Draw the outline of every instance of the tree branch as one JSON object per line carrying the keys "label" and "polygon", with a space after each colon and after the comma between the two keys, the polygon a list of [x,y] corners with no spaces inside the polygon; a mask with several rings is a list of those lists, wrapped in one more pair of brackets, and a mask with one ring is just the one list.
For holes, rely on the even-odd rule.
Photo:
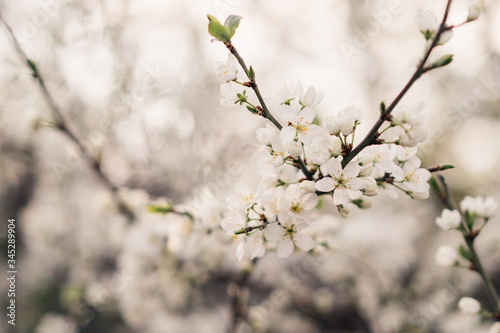
{"label": "tree branch", "polygon": [[12,30],[0,13],[0,21],[6,32],[16,52],[22,61],[31,71],[32,76],[36,79],[43,95],[55,119],[55,127],[67,136],[72,141],[76,144],[82,154],[89,163],[104,186],[109,190],[120,213],[124,215],[132,223],[136,218],[134,213],[118,195],[118,189],[103,172],[100,160],[92,157],[89,152],[87,152],[81,142],[70,128],[67,123],[49,91],[41,74],[39,71],[35,62],[29,59],[19,43]]}
{"label": "tree branch", "polygon": [[384,121],[388,120],[391,113],[411,87],[421,76],[425,71],[425,65],[432,51],[436,47],[441,36],[447,29],[446,23],[451,6],[452,0],[448,0],[445,12],[438,31],[427,51],[421,60],[415,72],[405,86],[388,107],[381,114],[379,118],[365,137],[347,156],[345,156],[342,162],[342,166],[344,167],[367,146],[371,145]]}

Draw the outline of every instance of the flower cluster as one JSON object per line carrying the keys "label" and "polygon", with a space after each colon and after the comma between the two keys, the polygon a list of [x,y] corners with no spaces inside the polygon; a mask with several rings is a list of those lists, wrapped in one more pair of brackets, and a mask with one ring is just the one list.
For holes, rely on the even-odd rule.
{"label": "flower cluster", "polygon": [[[380,106],[380,120],[356,147],[355,136],[363,117],[362,111],[355,106],[349,106],[322,119],[317,118],[316,108],[321,102],[324,94],[311,87],[305,89],[300,82],[292,86],[285,86],[278,90],[273,98],[264,98],[258,89],[253,68],[247,66],[230,41],[241,18],[237,16],[230,16],[223,25],[209,15],[209,34],[226,46],[230,53],[226,61],[217,63],[216,72],[224,82],[221,86],[221,104],[225,106],[243,106],[251,112],[271,121],[256,131],[256,139],[262,146],[258,153],[266,166],[256,190],[252,192],[240,184],[237,189],[241,196],[228,199],[229,212],[221,222],[222,226],[234,239],[237,244],[237,256],[240,261],[249,248],[251,258],[260,257],[275,241],[279,257],[287,257],[292,253],[295,245],[306,252],[315,248],[314,240],[307,235],[307,227],[314,222],[314,210],[326,203],[336,208],[341,215],[346,217],[352,207],[367,208],[371,206],[370,197],[376,196],[381,188],[396,196],[399,190],[414,199],[426,199],[429,195],[431,172],[421,166],[416,147],[428,138],[424,113],[425,104],[421,102],[408,106],[398,106],[401,95],[387,107],[383,101]],[[427,42],[425,46],[426,54],[409,84],[428,71],[449,64],[452,60],[452,55],[444,56],[430,65],[426,65],[432,48],[446,43],[453,35],[453,26],[446,26],[446,19],[440,24],[432,13],[420,11],[417,20],[418,25]],[[438,225],[446,229],[458,228],[457,212],[443,213]],[[482,9],[479,3],[471,7],[467,22],[476,19]],[[443,263],[453,265],[456,261],[449,251],[442,251]],[[237,61],[243,70],[243,75],[250,81],[238,80]],[[483,218],[482,212],[468,214],[473,218]],[[246,92],[253,89],[256,99],[249,97]]]}
{"label": "flower cluster", "polygon": [[[255,192],[240,184],[237,188],[239,196],[228,199],[229,213],[221,222],[223,229],[233,236],[237,245],[237,256],[240,261],[246,252],[250,251],[250,259],[264,255],[267,242],[277,242],[277,252],[280,257],[287,257],[292,253],[295,245],[306,252],[314,248],[314,241],[302,231],[314,221],[314,209],[320,201],[329,200],[345,218],[351,207],[368,208],[371,204],[369,197],[377,195],[379,188],[402,191],[415,199],[428,198],[430,171],[420,167],[421,162],[417,155],[416,145],[425,139],[423,104],[418,103],[408,108],[400,107],[389,120],[385,122],[386,128],[381,133],[391,128],[402,129],[396,138],[387,141],[379,138],[375,145],[368,146],[357,156],[346,163],[345,159],[353,148],[355,134],[362,119],[362,112],[354,106],[348,106],[334,115],[327,115],[322,122],[318,120],[315,109],[324,96],[311,86],[305,90],[300,82],[295,85],[282,87],[268,105],[279,126],[269,123],[256,131],[256,139],[262,146],[258,152],[268,171],[264,173]],[[231,78],[235,81],[223,83],[221,91],[240,85],[235,77],[236,73],[232,66],[232,55],[227,62],[216,65],[221,79]],[[222,105],[246,104],[247,108],[256,108],[248,101],[245,90],[234,92],[230,100],[223,98]],[[231,71],[235,75],[227,76]]]}
{"label": "flower cluster", "polygon": [[[460,203],[460,213],[458,210],[444,209],[439,217],[436,218],[436,223],[441,229],[448,230],[454,229],[460,231],[465,240],[466,246],[461,245],[458,249],[454,247],[446,245],[439,246],[435,257],[437,264],[444,267],[459,266],[468,268],[479,273],[483,279],[490,295],[496,304],[498,297],[489,276],[484,269],[474,247],[474,241],[486,224],[496,211],[497,207],[496,201],[491,197],[486,198],[466,196]],[[458,306],[464,314],[475,314],[483,312],[496,319],[497,315],[489,313],[481,308],[481,304],[475,299],[468,297],[464,297],[458,302]],[[498,330],[498,325],[493,325],[490,332],[494,332]],[[461,263],[465,261],[467,265]],[[496,309],[498,312],[498,304]]]}
{"label": "flower cluster", "polygon": [[[484,227],[487,222],[493,215],[497,209],[497,202],[491,197],[486,198],[466,196],[460,203],[460,212],[457,210],[444,209],[439,217],[435,218],[437,226],[444,230],[458,230],[462,232],[465,237],[475,238]],[[463,247],[458,251],[453,247],[446,245],[442,245],[438,250],[436,254],[436,262],[441,266],[447,267],[459,265],[460,256],[469,261],[472,261],[469,253]]]}

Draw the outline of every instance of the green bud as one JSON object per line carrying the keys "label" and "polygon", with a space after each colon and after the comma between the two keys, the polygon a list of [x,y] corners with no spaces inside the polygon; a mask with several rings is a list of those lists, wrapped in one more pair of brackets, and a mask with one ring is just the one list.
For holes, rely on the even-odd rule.
{"label": "green bud", "polygon": [[465,259],[471,262],[473,261],[473,257],[469,250],[464,246],[462,245],[461,244],[458,250],[459,254]]}
{"label": "green bud", "polygon": [[246,106],[246,107],[251,113],[255,114],[259,113],[258,112],[256,108],[249,105]]}
{"label": "green bud", "polygon": [[453,55],[449,54],[441,57],[429,67],[429,69],[433,69],[445,66],[451,63],[453,59]]}
{"label": "green bud", "polygon": [[468,210],[464,213],[464,217],[465,223],[469,230],[472,230],[475,221],[476,215],[475,213],[471,214],[472,213]]}
{"label": "green bud", "polygon": [[253,81],[255,80],[255,73],[251,65],[250,67],[247,74],[250,80]]}
{"label": "green bud", "polygon": [[386,106],[385,101],[381,101],[380,106],[380,112],[383,113],[385,112],[386,108]]}
{"label": "green bud", "polygon": [[34,73],[37,73],[37,67],[36,63],[32,60],[31,59],[27,59],[28,66],[31,68]]}

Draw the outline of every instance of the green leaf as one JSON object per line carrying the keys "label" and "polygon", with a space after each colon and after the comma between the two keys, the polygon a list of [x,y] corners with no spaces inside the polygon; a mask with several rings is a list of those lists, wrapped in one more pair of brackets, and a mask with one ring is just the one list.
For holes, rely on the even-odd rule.
{"label": "green leaf", "polygon": [[441,189],[438,184],[438,183],[434,177],[431,177],[428,182],[433,191],[438,194],[441,194]]}
{"label": "green leaf", "polygon": [[240,16],[234,15],[230,15],[226,20],[224,24],[224,26],[228,29],[230,33],[229,38],[232,38],[233,34],[234,35],[237,28],[242,17]]}
{"label": "green leaf", "polygon": [[207,16],[209,20],[208,29],[209,34],[215,38],[216,39],[224,43],[229,43],[232,36],[230,31],[227,27],[222,25],[214,16],[208,14]]}
{"label": "green leaf", "polygon": [[465,246],[461,245],[460,246],[458,250],[459,253],[462,257],[471,262],[473,261],[473,257],[471,253]]}
{"label": "green leaf", "polygon": [[441,57],[435,62],[430,66],[430,69],[433,69],[445,66],[449,64],[453,61],[453,55],[451,54],[446,54],[448,55],[444,55]]}
{"label": "green leaf", "polygon": [[159,205],[149,204],[145,207],[148,212],[161,214],[165,214],[173,211],[173,208],[171,204]]}

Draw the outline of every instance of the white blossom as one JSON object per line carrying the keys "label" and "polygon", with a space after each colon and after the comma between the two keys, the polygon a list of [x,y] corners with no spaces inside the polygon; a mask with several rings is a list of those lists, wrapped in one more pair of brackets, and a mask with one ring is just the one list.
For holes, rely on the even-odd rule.
{"label": "white blossom", "polygon": [[416,159],[414,163],[408,161],[404,164],[403,168],[395,168],[392,173],[396,181],[402,181],[400,187],[404,190],[414,193],[428,193],[430,187],[428,183],[429,178],[431,177],[431,173],[427,169],[419,168],[420,164],[420,160]]}
{"label": "white blossom", "polygon": [[236,80],[238,70],[236,62],[233,55],[229,53],[228,56],[227,60],[222,62],[223,61],[216,62],[216,72],[219,77],[223,80],[227,82],[228,81],[232,81]]}
{"label": "white blossom", "polygon": [[305,180],[301,182],[299,186],[300,190],[304,192],[305,193],[313,193],[316,191],[315,182],[313,181],[307,180]]}
{"label": "white blossom", "polygon": [[234,235],[234,232],[242,229],[246,227],[246,216],[243,215],[242,212],[235,211],[231,211],[230,215],[224,218],[221,222],[221,227],[226,231],[228,235]]}
{"label": "white blossom", "polygon": [[489,333],[500,333],[500,322],[494,322],[489,331]]}
{"label": "white blossom", "polygon": [[278,133],[274,127],[268,123],[266,123],[266,127],[264,128],[260,128],[256,130],[256,137],[258,142],[263,145],[271,145],[271,142],[272,138],[278,135]]}
{"label": "white blossom", "polygon": [[326,163],[330,159],[331,155],[331,151],[327,143],[331,137],[327,135],[327,139],[322,136],[315,137],[311,144],[304,147],[305,151],[307,157],[309,162],[316,165],[321,165]]}
{"label": "white blossom", "polygon": [[444,209],[442,212],[441,216],[437,217],[436,219],[436,223],[441,229],[446,230],[454,229],[459,227],[461,222],[461,217],[460,213],[456,210],[452,210]]}
{"label": "white blossom", "polygon": [[362,113],[359,109],[354,106],[350,106],[343,109],[335,116],[329,116],[325,118],[324,126],[327,132],[332,135],[339,135],[340,132],[346,136],[351,134],[355,128],[360,122],[362,118]]}
{"label": "white blossom", "polygon": [[[440,26],[436,18],[432,12],[419,10],[417,20],[418,25],[421,32],[427,40],[432,40],[435,36]],[[454,30],[450,29],[443,32],[440,37],[438,44],[442,45],[449,41],[453,35],[453,31]]]}
{"label": "white blossom", "polygon": [[417,22],[419,29],[426,39],[432,39],[434,35],[439,27],[439,24],[436,18],[432,12],[428,11],[419,10],[417,16]]}
{"label": "white blossom", "polygon": [[496,201],[492,197],[488,197],[485,199],[479,196],[475,197],[466,196],[460,203],[461,212],[465,213],[467,210],[471,214],[475,214],[481,217],[485,218],[489,218],[494,215],[498,207]]}
{"label": "white blossom", "polygon": [[286,258],[294,251],[294,244],[304,251],[308,251],[315,247],[314,240],[309,236],[299,232],[308,225],[302,224],[287,223],[279,222],[282,224],[273,224],[269,226],[264,230],[264,234],[267,240],[272,241],[278,241],[277,253],[280,258]]}
{"label": "white blossom", "polygon": [[304,94],[302,90],[300,93],[300,100],[303,106],[307,107],[311,107],[313,108],[317,106],[322,100],[324,96],[325,95],[321,92],[316,92],[316,89],[313,87],[309,87],[305,93]]}
{"label": "white blossom", "polygon": [[435,258],[437,264],[440,266],[446,267],[450,267],[456,264],[458,260],[458,253],[456,249],[450,246],[444,245],[443,245],[438,248]]}
{"label": "white blossom", "polygon": [[260,203],[263,209],[264,214],[268,221],[274,221],[276,218],[279,211],[279,203],[284,193],[283,187],[275,187],[267,189],[261,194],[260,199]]}
{"label": "white blossom", "polygon": [[319,200],[318,196],[314,193],[308,193],[304,194],[300,189],[298,184],[294,184],[289,186],[286,190],[279,203],[280,209],[278,213],[278,218],[281,223],[287,223],[290,225],[296,221],[302,221],[310,224],[317,213],[313,211]]}
{"label": "white blossom", "polygon": [[397,140],[404,146],[409,147],[414,147],[420,143],[426,141],[429,136],[428,129],[423,126],[412,126],[410,129],[406,129],[402,132]]}
{"label": "white blossom", "polygon": [[239,235],[235,235],[235,241],[237,245],[236,255],[238,260],[241,261],[247,251],[250,251],[250,259],[261,257],[264,255],[266,250],[264,244],[263,235],[263,231],[257,231],[250,234],[246,234],[244,233]]}
{"label": "white blossom", "polygon": [[459,300],[458,305],[459,309],[465,314],[476,314],[481,310],[481,306],[479,302],[475,299],[470,297],[463,297]]}
{"label": "white blossom", "polygon": [[291,107],[285,115],[285,118],[288,122],[288,126],[283,127],[281,131],[280,135],[284,141],[289,142],[293,141],[296,137],[302,142],[306,144],[310,143],[313,137],[318,135],[321,133],[321,129],[319,126],[312,124],[315,117],[316,113],[312,108],[307,107],[297,112]]}
{"label": "white blossom", "polygon": [[243,92],[243,88],[231,80],[230,82],[223,83],[220,87],[220,92],[222,96],[220,100],[220,102],[222,106],[231,107],[235,106],[237,101],[239,100],[238,94]]}
{"label": "white blossom", "polygon": [[425,121],[425,115],[422,113],[425,109],[425,103],[423,101],[412,104],[409,108],[407,105],[403,105],[395,109],[392,113],[391,123],[394,125],[401,125],[408,124],[412,126],[417,126],[422,125]]}
{"label": "white blossom", "polygon": [[295,99],[302,91],[303,89],[302,84],[299,80],[295,85],[289,86],[286,85],[278,90],[276,94],[276,101],[280,104],[285,103],[289,103],[289,101]]}
{"label": "white blossom", "polygon": [[317,190],[323,192],[329,192],[333,190],[333,200],[335,205],[341,205],[345,206],[348,202],[349,198],[349,191],[358,192],[367,184],[365,182],[357,177],[361,169],[357,162],[351,161],[343,170],[342,167],[341,160],[337,158],[331,158],[325,165],[327,171],[330,177],[325,177],[316,182],[316,186]]}

